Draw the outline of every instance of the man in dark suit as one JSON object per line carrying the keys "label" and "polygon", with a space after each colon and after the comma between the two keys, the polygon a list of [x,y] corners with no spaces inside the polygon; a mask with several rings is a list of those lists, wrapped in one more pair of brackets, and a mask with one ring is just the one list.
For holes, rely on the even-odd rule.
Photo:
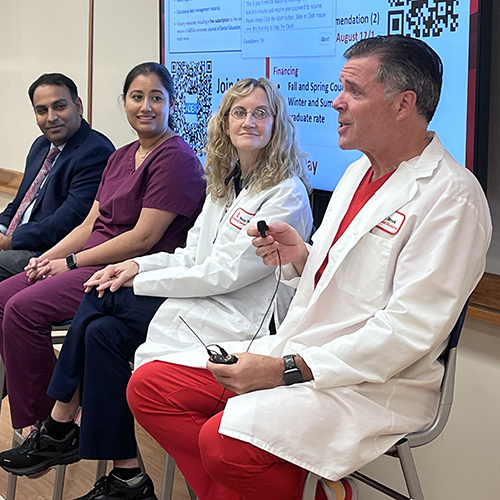
{"label": "man in dark suit", "polygon": [[83,105],[74,82],[64,75],[58,73],[42,74],[30,87],[28,93],[33,106],[37,123],[43,134],[35,140],[28,154],[23,179],[15,198],[0,215],[0,281],[23,271],[30,258],[50,248],[81,223],[89,211],[95,196],[102,172],[114,148],[111,142],[103,135],[91,129],[88,123],[82,118]]}

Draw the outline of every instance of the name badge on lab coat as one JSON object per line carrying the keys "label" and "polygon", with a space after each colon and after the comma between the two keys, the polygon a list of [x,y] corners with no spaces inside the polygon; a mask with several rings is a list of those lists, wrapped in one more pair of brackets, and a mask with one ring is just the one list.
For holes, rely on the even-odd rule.
{"label": "name badge on lab coat", "polygon": [[239,207],[233,213],[230,219],[230,223],[235,227],[240,230],[244,228],[251,220],[255,213],[250,213],[244,210],[243,208]]}
{"label": "name badge on lab coat", "polygon": [[376,227],[390,234],[394,235],[398,233],[404,222],[406,217],[403,213],[396,211],[391,215],[378,224]]}

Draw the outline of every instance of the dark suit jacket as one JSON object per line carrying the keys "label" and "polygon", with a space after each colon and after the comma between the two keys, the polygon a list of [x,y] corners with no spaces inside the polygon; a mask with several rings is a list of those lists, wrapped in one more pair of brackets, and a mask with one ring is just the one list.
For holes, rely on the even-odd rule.
{"label": "dark suit jacket", "polygon": [[[40,254],[53,246],[84,220],[92,205],[100,181],[101,175],[109,157],[114,150],[112,143],[102,134],[90,128],[87,121],[83,120],[80,128],[69,140],[57,159],[38,194],[29,222],[17,227],[12,236],[12,249],[17,250],[21,249],[34,251]],[[0,224],[8,227],[22,200],[41,167],[50,147],[50,141],[43,135],[36,139],[28,153],[24,175],[19,189],[14,199],[0,215]]]}

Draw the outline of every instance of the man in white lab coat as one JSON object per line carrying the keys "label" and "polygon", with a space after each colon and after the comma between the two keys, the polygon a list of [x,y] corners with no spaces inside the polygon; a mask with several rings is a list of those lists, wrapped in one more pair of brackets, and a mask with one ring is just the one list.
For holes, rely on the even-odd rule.
{"label": "man in white lab coat", "polygon": [[[298,288],[292,305],[276,336],[257,339],[248,353],[241,342],[220,344],[239,359],[235,364],[206,363],[208,370],[191,368],[197,361],[203,366],[203,350],[175,356],[175,364],[160,362],[147,363],[136,372],[129,386],[129,402],[138,420],[173,457],[200,499],[298,500],[307,470],[336,481],[382,454],[405,434],[427,427],[435,416],[443,368],[438,359],[461,309],[483,273],[492,227],[486,199],[475,177],[449,155],[435,133],[426,130],[439,100],[443,68],[438,55],[422,41],[401,36],[388,36],[360,41],[348,50],[340,78],[344,89],[332,104],[339,114],[339,147],[360,150],[365,156],[350,166],[334,192],[322,224],[313,238],[313,246],[306,245],[292,228],[284,223],[272,222],[264,239],[255,228],[248,229],[258,253],[268,265],[278,265],[278,248],[283,265],[283,281]],[[198,402],[210,392],[213,396],[203,409]],[[348,486],[343,492],[344,498],[356,498]],[[326,493],[328,498],[338,498],[340,489]],[[325,498],[325,493],[318,490],[317,499]]]}

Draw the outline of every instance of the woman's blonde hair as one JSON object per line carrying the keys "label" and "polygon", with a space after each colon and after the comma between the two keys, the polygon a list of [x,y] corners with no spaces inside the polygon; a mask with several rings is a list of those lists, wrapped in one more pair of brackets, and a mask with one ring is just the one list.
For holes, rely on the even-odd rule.
{"label": "woman's blonde hair", "polygon": [[227,132],[229,112],[233,103],[237,98],[247,96],[256,88],[261,88],[266,93],[274,120],[272,137],[265,149],[265,153],[253,168],[246,187],[257,192],[274,186],[295,175],[300,178],[309,191],[310,186],[305,167],[305,155],[300,149],[296,141],[296,128],[287,110],[286,103],[284,98],[274,83],[264,78],[254,79],[248,78],[239,81],[227,90],[216,113],[211,118],[208,125],[208,136],[205,167],[207,182],[213,200],[226,197],[231,189],[224,181],[233,168],[238,158],[237,150],[232,143]]}

